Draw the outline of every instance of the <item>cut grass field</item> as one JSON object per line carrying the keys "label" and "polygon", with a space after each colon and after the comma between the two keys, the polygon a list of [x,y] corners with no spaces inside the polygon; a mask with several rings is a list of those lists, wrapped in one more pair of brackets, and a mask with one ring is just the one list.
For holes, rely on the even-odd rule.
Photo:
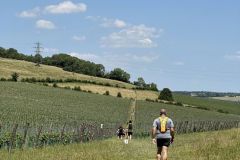
{"label": "cut grass field", "polygon": [[[152,144],[150,138],[137,139],[133,139],[130,143],[126,145],[120,140],[114,139],[110,139],[101,141],[96,141],[84,144],[73,144],[65,146],[61,145],[56,145],[56,146],[37,149],[38,148],[33,149],[15,150],[11,155],[5,150],[0,150],[0,156],[2,159],[21,160],[52,160],[54,159],[63,160],[120,160],[124,159],[131,160],[154,160],[156,152],[156,146]],[[240,129],[233,129],[231,130],[188,134],[180,135],[176,135],[174,145],[169,148],[169,159],[174,160],[240,160]]]}
{"label": "cut grass field", "polygon": [[232,102],[228,101],[219,100],[207,98],[193,97],[180,94],[174,94],[174,98],[176,101],[191,105],[196,106],[207,108],[207,109],[215,111],[220,111],[227,112],[232,114],[236,114],[240,115],[240,104],[236,102]]}
{"label": "cut grass field", "polygon": [[70,78],[68,79],[86,80],[99,83],[108,83],[113,86],[117,85],[121,87],[129,88],[133,88],[135,86],[134,85],[122,82],[103,78],[90,76],[87,75],[74,73],[65,71],[61,68],[55,67],[54,66],[42,65],[39,67],[34,63],[23,61],[10,59],[0,58],[0,78],[4,77],[5,78],[10,78],[13,72],[17,72],[20,76],[20,78],[24,78],[28,77],[29,78],[34,77],[38,79],[49,77],[53,79],[65,79]]}
{"label": "cut grass field", "polygon": [[92,84],[80,83],[58,83],[57,85],[60,87],[68,87],[72,88],[77,87],[81,87],[82,90],[90,91],[94,93],[96,93],[103,94],[107,92],[105,91],[109,91],[109,94],[116,97],[119,91],[121,93],[122,97],[127,98],[131,98],[135,99],[136,98],[139,100],[145,100],[146,98],[153,99],[157,99],[159,93],[155,91],[140,90],[136,90],[120,88],[104,86],[96,85]]}
{"label": "cut grass field", "polygon": [[71,123],[75,121],[78,122],[87,121],[91,121],[101,123],[122,123],[127,120],[128,108],[130,103],[130,99],[125,99],[88,93],[64,89],[55,88],[34,84],[19,82],[0,82],[0,120],[3,124],[6,123],[23,123],[28,122],[32,124],[51,124],[49,123],[58,124]]}

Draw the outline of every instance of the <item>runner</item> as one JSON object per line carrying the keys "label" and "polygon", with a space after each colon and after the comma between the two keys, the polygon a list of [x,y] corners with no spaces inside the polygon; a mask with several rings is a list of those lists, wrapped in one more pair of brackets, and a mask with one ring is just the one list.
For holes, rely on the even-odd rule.
{"label": "runner", "polygon": [[128,130],[127,128],[128,133],[127,131],[128,135],[128,139],[131,140],[132,139],[133,131],[133,125],[131,119],[128,124]]}
{"label": "runner", "polygon": [[120,126],[117,131],[118,138],[121,139],[125,136],[125,132],[123,127],[121,126]]}
{"label": "runner", "polygon": [[161,109],[160,112],[160,117],[154,120],[153,124],[152,133],[152,140],[154,144],[157,144],[157,160],[167,160],[167,156],[168,148],[170,145],[170,143],[173,143],[174,139],[174,126],[173,121],[169,118],[167,116],[166,111],[165,109]]}

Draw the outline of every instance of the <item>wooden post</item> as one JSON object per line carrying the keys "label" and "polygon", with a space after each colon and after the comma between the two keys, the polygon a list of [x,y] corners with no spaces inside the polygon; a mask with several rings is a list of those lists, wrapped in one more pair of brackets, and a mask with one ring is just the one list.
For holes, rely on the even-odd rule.
{"label": "wooden post", "polygon": [[38,146],[39,138],[41,134],[43,127],[42,125],[38,128],[35,142],[35,146]]}
{"label": "wooden post", "polygon": [[16,147],[15,146],[16,134],[18,126],[18,124],[15,124],[13,128],[10,140],[10,145],[9,143],[8,151],[11,153],[12,148]]}
{"label": "wooden post", "polygon": [[26,142],[27,133],[30,125],[30,123],[26,123],[26,125],[24,129],[23,141],[22,142],[20,148],[22,149]]}
{"label": "wooden post", "polygon": [[66,123],[64,123],[64,124],[61,131],[60,136],[60,140],[61,142],[63,138],[66,125]]}

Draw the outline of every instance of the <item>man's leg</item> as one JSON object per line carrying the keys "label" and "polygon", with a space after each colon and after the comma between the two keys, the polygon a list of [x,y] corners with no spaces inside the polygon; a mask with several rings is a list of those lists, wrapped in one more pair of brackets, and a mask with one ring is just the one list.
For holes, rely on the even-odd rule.
{"label": "man's leg", "polygon": [[158,147],[157,152],[157,160],[161,160],[162,147]]}
{"label": "man's leg", "polygon": [[161,159],[159,160],[167,160],[167,155],[168,147],[164,146],[162,148],[161,155]]}

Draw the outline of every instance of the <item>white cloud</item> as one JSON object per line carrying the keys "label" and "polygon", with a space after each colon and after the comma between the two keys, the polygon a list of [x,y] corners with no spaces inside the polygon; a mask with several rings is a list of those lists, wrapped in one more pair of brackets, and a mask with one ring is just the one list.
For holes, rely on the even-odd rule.
{"label": "white cloud", "polygon": [[20,17],[23,18],[33,18],[38,16],[40,12],[40,8],[38,7],[33,8],[35,9],[23,11],[17,15]]}
{"label": "white cloud", "polygon": [[178,66],[182,66],[186,64],[185,63],[180,61],[176,62],[173,63],[173,64]]}
{"label": "white cloud", "polygon": [[59,53],[59,49],[55,48],[43,48],[43,51],[44,55],[48,55],[47,56]]}
{"label": "white cloud", "polygon": [[44,10],[46,11],[44,12],[55,14],[65,14],[81,12],[85,12],[87,9],[87,5],[83,3],[76,3],[76,4],[70,1],[66,1],[59,3],[60,4],[46,6]]}
{"label": "white cloud", "polygon": [[232,60],[240,60],[240,51],[238,51],[232,54],[228,54],[224,56],[225,59]]}
{"label": "white cloud", "polygon": [[78,36],[74,35],[72,38],[73,40],[78,41],[82,41],[86,40],[86,37],[84,36]]}
{"label": "white cloud", "polygon": [[53,22],[41,19],[42,20],[38,20],[36,23],[36,27],[42,29],[55,29],[56,27],[54,23]]}
{"label": "white cloud", "polygon": [[117,19],[114,21],[114,25],[118,28],[122,28],[126,27],[126,23],[124,21]]}
{"label": "white cloud", "polygon": [[96,61],[99,57],[97,55],[90,53],[85,53],[71,52],[70,55],[76,57],[80,59],[91,61]]}
{"label": "white cloud", "polygon": [[114,19],[98,16],[89,16],[85,17],[85,19],[90,20],[95,22],[99,22],[100,24],[100,26],[107,28],[123,28],[128,26],[128,25],[125,21],[118,19]]}
{"label": "white cloud", "polygon": [[116,28],[123,28],[127,26],[126,22],[122,21],[124,20],[114,19],[116,20],[107,18],[102,18],[101,21],[101,26],[107,28],[113,27]]}
{"label": "white cloud", "polygon": [[164,31],[162,30],[158,30],[152,27],[147,27],[144,25],[134,25],[136,26],[131,26],[121,30],[118,32],[114,32],[108,36],[106,37],[102,37],[101,40],[101,45],[102,47],[119,48],[149,48],[156,47],[157,45],[153,40],[159,37],[160,32]]}

